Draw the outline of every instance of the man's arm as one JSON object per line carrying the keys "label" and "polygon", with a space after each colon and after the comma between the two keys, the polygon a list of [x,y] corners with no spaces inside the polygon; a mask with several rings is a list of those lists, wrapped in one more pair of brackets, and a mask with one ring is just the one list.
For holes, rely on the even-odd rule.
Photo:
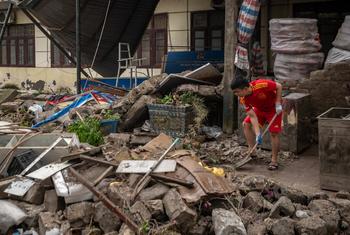
{"label": "man's arm", "polygon": [[256,136],[260,135],[260,129],[258,119],[253,109],[249,109],[251,110],[247,111],[247,115],[248,115],[251,121],[253,127],[254,133],[255,131]]}
{"label": "man's arm", "polygon": [[280,83],[276,82],[276,100],[275,104],[276,108],[276,113],[278,113],[278,114],[282,112],[282,85]]}

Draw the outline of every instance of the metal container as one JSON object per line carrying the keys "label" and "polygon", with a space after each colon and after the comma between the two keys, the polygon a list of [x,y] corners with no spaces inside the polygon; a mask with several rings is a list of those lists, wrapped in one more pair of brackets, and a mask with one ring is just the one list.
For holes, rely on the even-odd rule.
{"label": "metal container", "polygon": [[322,189],[334,190],[338,191],[339,190],[350,191],[350,108],[346,108],[334,107],[322,114],[318,118],[319,146],[320,170],[320,184]]}
{"label": "metal container", "polygon": [[183,137],[189,129],[189,125],[193,123],[194,114],[192,106],[180,106],[157,104],[148,104],[148,108],[150,119],[150,123],[153,129],[158,133],[162,132],[169,135],[173,137]]}

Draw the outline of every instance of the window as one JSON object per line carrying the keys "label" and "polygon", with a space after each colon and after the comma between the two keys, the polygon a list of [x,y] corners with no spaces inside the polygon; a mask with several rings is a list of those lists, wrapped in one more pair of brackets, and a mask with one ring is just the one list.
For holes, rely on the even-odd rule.
{"label": "window", "polygon": [[35,56],[34,39],[34,24],[24,24],[22,25],[14,25],[8,26],[5,32],[3,40],[1,46],[0,51],[1,49],[0,65],[3,66],[30,67],[35,67],[35,59],[34,54]]}
{"label": "window", "polygon": [[137,53],[137,58],[144,58],[141,63],[143,67],[160,67],[161,65],[163,56],[167,53],[167,14],[158,14],[153,16],[144,34],[141,42],[138,48]]}
{"label": "window", "polygon": [[59,48],[52,43],[51,44],[51,67],[74,67],[74,64],[70,62],[70,60],[63,54]]}
{"label": "window", "polygon": [[224,11],[202,11],[200,12],[193,12],[191,19],[191,49],[195,51],[214,50],[223,50],[224,46]]}

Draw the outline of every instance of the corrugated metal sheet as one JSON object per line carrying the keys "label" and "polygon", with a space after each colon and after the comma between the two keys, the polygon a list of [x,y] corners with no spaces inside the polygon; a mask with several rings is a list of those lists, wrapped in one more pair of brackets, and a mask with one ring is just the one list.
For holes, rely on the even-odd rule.
{"label": "corrugated metal sheet", "polygon": [[[100,47],[93,69],[103,76],[115,76],[117,72],[117,68],[118,42],[126,42],[130,44],[131,51],[134,52],[151,18],[159,0],[111,0],[111,5]],[[46,27],[57,40],[74,55],[75,51],[75,1],[71,0],[25,0],[18,1],[17,5],[21,8],[25,8],[39,20],[42,25]],[[109,0],[81,0],[81,41],[82,63],[87,65],[91,64],[100,34]]]}

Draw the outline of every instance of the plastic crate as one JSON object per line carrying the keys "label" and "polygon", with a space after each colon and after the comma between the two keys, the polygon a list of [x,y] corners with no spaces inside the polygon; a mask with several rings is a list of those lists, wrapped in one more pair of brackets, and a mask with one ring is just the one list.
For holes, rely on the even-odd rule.
{"label": "plastic crate", "polygon": [[101,133],[102,131],[103,135],[107,135],[111,133],[115,133],[117,132],[117,128],[118,122],[117,120],[111,120],[105,119],[107,120],[102,120],[100,121],[100,125]]}
{"label": "plastic crate", "polygon": [[183,137],[189,129],[189,125],[193,123],[194,115],[192,106],[180,106],[157,104],[148,104],[148,108],[150,119],[150,123],[152,127],[158,134],[162,132],[169,135],[173,137]]}

